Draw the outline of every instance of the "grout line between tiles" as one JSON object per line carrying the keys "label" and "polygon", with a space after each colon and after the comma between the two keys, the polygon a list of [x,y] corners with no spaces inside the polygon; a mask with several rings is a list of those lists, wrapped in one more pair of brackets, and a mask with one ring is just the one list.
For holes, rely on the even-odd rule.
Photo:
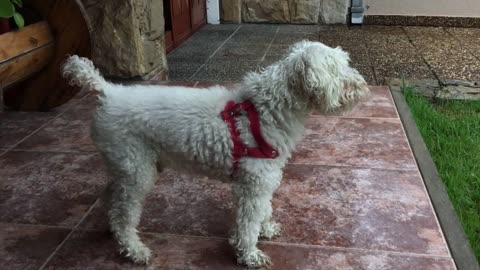
{"label": "grout line between tiles", "polygon": [[[436,258],[451,259],[451,256],[437,255],[433,254],[393,251],[373,249],[362,248],[331,246],[310,244],[285,242],[273,241],[259,240],[259,243],[265,243],[280,246],[290,246],[307,248],[328,249],[349,251],[370,252],[374,252],[394,255],[405,256],[417,257]],[[227,237],[209,236],[190,235],[166,233],[144,232],[138,232],[143,235],[162,236],[183,237],[190,238],[210,240],[219,240],[224,241],[229,239]],[[97,230],[91,229],[82,229],[82,231],[87,231],[94,232]]]}
{"label": "grout line between tiles", "polygon": [[459,38],[445,28],[443,28],[444,32],[448,33],[446,34],[448,35],[455,40],[456,45],[463,49],[467,49],[466,50],[470,56],[474,57],[477,61],[480,61],[480,57],[476,57],[478,56],[472,52],[473,48],[470,47],[470,45],[462,46],[462,43],[460,43]]}
{"label": "grout line between tiles", "polygon": [[[398,251],[394,251],[374,249],[364,248],[347,247],[333,246],[321,245],[301,243],[283,242],[277,241],[259,240],[259,243],[264,243],[281,246],[291,246],[308,248],[329,249],[351,251],[370,252],[374,252],[394,255],[405,256],[418,257],[437,258],[452,259],[451,255],[439,255],[423,253],[406,252]],[[227,237],[213,236],[190,235],[186,234],[163,233],[153,232],[141,232],[140,230],[139,234],[144,235],[161,236],[182,237],[198,239],[213,240],[219,240],[224,241],[229,239]],[[88,228],[83,228],[78,231],[89,232],[95,232],[99,231],[94,229]]]}
{"label": "grout line between tiles", "polygon": [[288,162],[287,165],[291,165],[300,166],[298,165],[305,166],[310,166],[327,167],[346,168],[367,169],[378,170],[389,171],[410,172],[419,170],[416,167],[412,169],[407,169],[380,167],[373,167],[357,165],[353,165],[335,164],[318,164],[304,163]]}
{"label": "grout line between tiles", "polygon": [[316,245],[311,244],[295,243],[282,242],[268,241],[259,241],[265,243],[282,246],[294,246],[310,248],[312,247],[337,250],[347,250],[363,252],[374,252],[390,254],[395,255],[415,257],[441,258],[450,259],[452,258],[449,256],[421,253],[406,252],[396,251],[380,250],[376,249],[360,248],[354,248],[334,246]]}
{"label": "grout line between tiles", "polygon": [[[30,133],[30,134],[26,136],[15,144],[14,144],[10,147],[6,149],[5,150],[4,152],[0,152],[0,157],[12,150],[17,146],[32,136],[39,131],[52,122],[57,119],[71,109],[72,108],[68,108],[58,114],[35,130]],[[88,96],[89,96],[88,92],[86,95],[75,102],[75,103],[79,103],[80,102]]]}
{"label": "grout line between tiles", "polygon": [[403,30],[408,40],[415,50],[416,54],[420,56],[423,61],[432,73],[437,81],[441,84],[443,84],[435,70],[433,68],[431,64],[427,61],[422,52],[415,44],[412,37],[409,34],[405,28],[405,27],[400,28]]}
{"label": "grout line between tiles", "polygon": [[362,39],[363,45],[364,43],[363,49],[366,54],[367,59],[369,68],[372,73],[374,82],[377,84],[375,85],[380,85],[379,80],[374,67],[373,62],[370,56],[370,51],[369,49],[370,47],[368,43],[365,39],[364,40],[362,35]]}
{"label": "grout line between tiles", "polygon": [[71,230],[63,240],[50,255],[40,267],[39,270],[43,270],[53,258],[57,253],[65,244],[77,230],[77,229],[83,222],[87,217],[93,210],[97,205],[99,203],[99,199],[97,199],[89,208],[85,214],[83,216]]}
{"label": "grout line between tiles", "polygon": [[36,153],[50,153],[69,154],[98,154],[98,151],[94,150],[90,151],[85,151],[65,150],[55,150],[41,149],[37,150],[29,149],[10,149],[9,152],[17,152]]}
{"label": "grout line between tiles", "polygon": [[273,37],[268,46],[267,49],[260,60],[260,65],[263,62],[266,56],[270,50],[273,43],[278,34],[280,29],[280,25],[276,27],[278,28],[277,29],[274,36]]}
{"label": "grout line between tiles", "polygon": [[[448,244],[441,225],[436,211],[433,205],[433,204],[430,193],[429,193],[424,180],[417,163],[415,162],[418,169],[417,169],[416,173],[421,180],[421,183],[424,191],[427,195],[430,208],[433,213],[437,227],[441,236],[443,241],[442,241],[450,257],[452,257],[452,256],[449,245]],[[409,144],[409,146],[411,150],[411,146]]]}
{"label": "grout line between tiles", "polygon": [[[401,120],[400,115],[400,113],[399,113],[397,108],[396,105],[395,101],[391,92],[391,90],[389,86],[386,86],[387,93],[389,100],[393,106],[396,116],[396,118],[397,118]],[[403,124],[402,125],[403,127]],[[408,141],[408,138],[407,139]]]}
{"label": "grout line between tiles", "polygon": [[[416,160],[413,152],[409,141],[405,130],[403,126],[402,122],[399,123],[401,123],[401,127],[403,135],[403,136],[407,142],[409,148],[409,152],[411,157],[414,161]],[[397,114],[398,116],[399,114],[398,109],[394,101],[394,107]],[[391,92],[393,90],[389,89],[389,95],[392,100],[393,100],[393,96]],[[415,161],[415,165],[417,169],[418,172],[419,170],[419,169],[417,164]],[[400,117],[399,118],[401,121]]]}
{"label": "grout line between tiles", "polygon": [[385,120],[400,120],[399,117],[371,117],[353,116],[347,116],[329,115],[324,115],[312,114],[308,117],[317,118],[332,118],[337,119],[335,118],[350,119],[368,119]]}
{"label": "grout line between tiles", "polygon": [[194,76],[205,66],[224,45],[233,37],[242,26],[243,25],[239,25],[233,33],[217,48],[202,65],[186,80],[193,80]]}
{"label": "grout line between tiles", "polygon": [[[416,161],[416,159],[412,149],[412,147],[409,140],[406,132],[402,122],[401,121],[400,116],[399,116],[400,124],[403,136],[406,141],[408,146],[408,150],[410,154],[410,156],[413,160],[415,165],[415,171],[419,173],[421,172]],[[422,178],[422,183],[424,187],[424,191],[428,194],[423,178],[420,173],[420,176],[421,180]],[[430,199],[430,196],[428,196],[429,198],[430,206],[431,206],[434,213],[436,212],[433,209],[433,205]],[[397,115],[399,115],[399,113],[394,101],[395,112],[396,110]],[[393,96],[390,89],[389,94],[389,95],[393,101]],[[436,213],[435,216],[436,218]]]}
{"label": "grout line between tiles", "polygon": [[73,227],[58,225],[54,225],[36,224],[20,223],[14,222],[0,222],[1,225],[7,225],[22,226],[27,227],[29,226],[34,227],[49,228],[54,229],[58,229],[71,230]]}
{"label": "grout line between tiles", "polygon": [[[423,187],[424,192],[427,194],[428,199],[430,208],[433,213],[437,227],[442,237],[443,243],[450,257],[452,257],[452,255],[444,233],[437,214],[433,204],[431,196],[427,189],[426,184],[421,173],[414,153],[413,152],[412,146],[408,138],[408,136],[402,122],[401,126],[403,135],[407,141],[408,147],[410,154],[411,157],[414,161],[416,169],[416,173],[419,177],[421,179],[421,183]],[[393,90],[389,90],[390,94],[393,100],[393,96],[391,92]],[[395,110],[397,111],[398,115],[399,113],[397,108],[395,104]],[[456,268],[456,264],[454,264],[455,266]]]}
{"label": "grout line between tiles", "polygon": [[58,115],[49,120],[38,128],[26,136],[16,143],[11,146],[7,148],[1,153],[0,152],[0,157],[2,156],[13,149],[18,145],[23,142],[29,138],[34,134],[40,130],[44,127],[49,124],[54,120],[60,115],[62,114],[62,113]]}

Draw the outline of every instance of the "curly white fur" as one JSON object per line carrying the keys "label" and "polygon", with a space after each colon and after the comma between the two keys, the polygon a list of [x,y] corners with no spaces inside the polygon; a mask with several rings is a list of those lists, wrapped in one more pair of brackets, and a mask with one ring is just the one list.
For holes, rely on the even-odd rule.
{"label": "curly white fur", "polygon": [[[237,202],[236,224],[230,242],[236,252],[238,262],[253,267],[268,265],[271,260],[256,247],[259,236],[270,238],[280,233],[280,225],[271,220],[272,212],[271,199],[282,178],[283,169],[295,146],[300,140],[306,118],[312,110],[327,112],[343,108],[368,93],[366,82],[356,70],[350,67],[348,54],[339,48],[331,48],[317,42],[304,41],[294,44],[286,58],[259,72],[247,74],[241,84],[234,89],[227,89],[221,86],[215,86],[202,90],[176,86],[119,85],[107,82],[103,79],[90,60],[76,56],[69,57],[64,65],[63,74],[71,83],[99,92],[99,104],[92,127],[92,137],[107,163],[113,177],[108,195],[110,225],[123,253],[137,263],[147,263],[151,255],[150,251],[141,241],[136,230],[140,217],[145,196],[152,186],[157,175],[156,167],[169,167],[179,170],[208,176],[233,183]],[[270,144],[279,151],[280,157],[273,159],[242,158],[235,175],[231,178],[233,145],[228,127],[219,115],[228,100],[239,102],[250,99],[260,114],[261,132]],[[250,132],[247,117],[241,116],[237,122],[244,144],[254,146],[255,142]]]}

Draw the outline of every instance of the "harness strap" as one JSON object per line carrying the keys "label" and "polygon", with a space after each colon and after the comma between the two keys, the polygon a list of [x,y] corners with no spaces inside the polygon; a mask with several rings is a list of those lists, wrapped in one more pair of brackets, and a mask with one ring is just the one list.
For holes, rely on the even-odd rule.
{"label": "harness strap", "polygon": [[[241,157],[248,157],[268,159],[273,159],[279,156],[279,152],[266,141],[261,132],[259,115],[254,105],[249,99],[240,103],[236,103],[233,101],[229,101],[220,115],[224,121],[228,124],[233,144],[232,160],[233,168],[233,174],[238,167],[238,164]],[[240,133],[236,125],[236,120],[238,116],[242,115],[242,111],[246,113],[250,123],[250,130],[257,145],[257,147],[248,147],[240,140]]]}

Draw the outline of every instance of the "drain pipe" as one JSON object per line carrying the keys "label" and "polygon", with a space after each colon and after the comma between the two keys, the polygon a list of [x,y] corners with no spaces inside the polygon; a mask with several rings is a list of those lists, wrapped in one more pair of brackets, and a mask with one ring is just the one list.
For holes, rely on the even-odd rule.
{"label": "drain pipe", "polygon": [[351,20],[351,24],[358,25],[364,24],[363,23],[364,17],[364,13],[368,8],[368,6],[364,6],[363,0],[351,0],[351,6],[350,10]]}

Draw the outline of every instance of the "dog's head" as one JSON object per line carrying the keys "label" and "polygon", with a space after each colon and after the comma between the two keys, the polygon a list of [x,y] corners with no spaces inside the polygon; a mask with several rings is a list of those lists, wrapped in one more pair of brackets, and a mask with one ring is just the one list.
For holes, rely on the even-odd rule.
{"label": "dog's head", "polygon": [[283,62],[288,82],[289,92],[304,102],[310,108],[323,112],[330,112],[345,108],[353,104],[361,98],[369,93],[365,79],[360,75],[358,71],[350,66],[350,59],[348,53],[339,48],[331,48],[319,42],[304,41],[294,44],[290,49],[289,55]]}

